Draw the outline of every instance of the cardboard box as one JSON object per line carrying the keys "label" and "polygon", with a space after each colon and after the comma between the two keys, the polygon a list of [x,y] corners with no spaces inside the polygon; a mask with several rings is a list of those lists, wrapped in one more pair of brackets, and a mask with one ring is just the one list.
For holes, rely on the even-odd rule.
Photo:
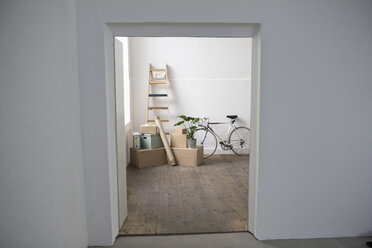
{"label": "cardboard box", "polygon": [[153,125],[140,125],[140,134],[156,134],[157,132],[157,126]]}
{"label": "cardboard box", "polygon": [[143,168],[152,166],[163,165],[168,164],[165,148],[147,149],[136,150],[132,148],[131,147],[130,154],[130,159],[132,166],[139,168]]}
{"label": "cardboard box", "polygon": [[174,128],[174,133],[177,134],[187,134],[187,130],[184,128]]}
{"label": "cardboard box", "polygon": [[153,149],[157,148],[164,147],[164,146],[159,133],[155,133],[157,134],[142,134],[140,138],[141,148],[144,149]]}
{"label": "cardboard box", "polygon": [[195,149],[185,148],[173,148],[172,146],[172,151],[178,165],[187,166],[199,166],[203,161],[203,146],[199,146]]}
{"label": "cardboard box", "polygon": [[171,133],[170,138],[170,146],[172,147],[183,148],[187,148],[187,134],[181,134]]}

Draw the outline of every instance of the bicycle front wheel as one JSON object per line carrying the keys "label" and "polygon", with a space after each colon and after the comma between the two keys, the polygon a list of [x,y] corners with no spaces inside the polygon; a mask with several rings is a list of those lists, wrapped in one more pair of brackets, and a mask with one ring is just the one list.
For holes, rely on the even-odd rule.
{"label": "bicycle front wheel", "polygon": [[235,129],[230,133],[229,142],[229,143],[233,152],[237,155],[242,156],[247,156],[249,155],[250,147],[250,129],[246,127],[239,127]]}
{"label": "bicycle front wheel", "polygon": [[197,146],[203,146],[204,154],[204,159],[206,159],[212,156],[215,152],[217,148],[217,139],[214,133],[211,132],[207,129],[200,129],[195,132],[194,137],[197,141]]}

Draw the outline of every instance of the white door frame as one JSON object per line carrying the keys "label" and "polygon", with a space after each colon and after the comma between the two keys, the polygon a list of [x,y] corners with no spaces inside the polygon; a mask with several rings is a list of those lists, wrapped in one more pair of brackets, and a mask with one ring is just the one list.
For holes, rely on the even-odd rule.
{"label": "white door frame", "polygon": [[124,45],[121,40],[116,38],[114,41],[115,77],[115,98],[116,120],[116,151],[117,165],[118,203],[118,207],[119,229],[123,224],[127,216],[127,185],[126,178],[127,158],[126,160],[127,152],[127,135],[125,114],[124,89],[124,76],[126,76],[124,70],[124,63],[128,63],[124,59]]}
{"label": "white door frame", "polygon": [[[105,25],[104,30],[105,68],[107,107],[112,106],[111,100],[115,98],[114,55],[114,36],[133,37],[231,37],[252,38],[252,73],[251,122],[251,152],[249,166],[249,172],[248,215],[248,231],[254,235],[256,234],[257,208],[257,190],[259,166],[259,131],[260,109],[260,75],[261,53],[261,45],[260,24],[252,23],[111,23]],[[118,189],[111,185],[110,190],[110,194],[113,198],[113,202],[118,202]],[[118,210],[117,205],[112,207],[113,210],[112,217],[118,224]],[[114,128],[112,124],[115,120],[108,116],[107,124],[108,128]],[[116,147],[116,136],[114,141],[108,139],[108,143],[109,147]],[[114,160],[117,166],[117,153]],[[117,233],[120,227],[116,227]]]}

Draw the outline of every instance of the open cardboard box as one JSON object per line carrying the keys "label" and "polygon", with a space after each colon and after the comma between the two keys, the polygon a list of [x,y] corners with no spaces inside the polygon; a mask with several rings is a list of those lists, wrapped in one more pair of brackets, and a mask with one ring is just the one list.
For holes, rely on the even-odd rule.
{"label": "open cardboard box", "polygon": [[185,148],[180,148],[172,147],[172,151],[178,165],[185,166],[198,166],[202,164],[203,160],[203,146],[199,146],[195,149]]}
{"label": "open cardboard box", "polygon": [[130,158],[131,164],[135,167],[139,168],[143,168],[153,166],[163,165],[168,164],[166,152],[164,147],[160,148],[150,149],[138,149],[138,150],[131,148],[130,153]]}

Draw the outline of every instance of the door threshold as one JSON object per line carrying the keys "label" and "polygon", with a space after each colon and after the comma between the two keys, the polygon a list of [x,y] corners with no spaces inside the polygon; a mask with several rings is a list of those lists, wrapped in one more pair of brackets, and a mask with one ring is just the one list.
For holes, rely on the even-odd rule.
{"label": "door threshold", "polygon": [[168,236],[187,235],[198,235],[211,234],[215,234],[234,233],[248,233],[252,234],[247,230],[244,230],[240,231],[233,231],[209,232],[198,232],[192,233],[194,232],[180,233],[164,233],[146,234],[132,234],[120,233],[119,232],[118,237],[124,237],[143,236]]}

